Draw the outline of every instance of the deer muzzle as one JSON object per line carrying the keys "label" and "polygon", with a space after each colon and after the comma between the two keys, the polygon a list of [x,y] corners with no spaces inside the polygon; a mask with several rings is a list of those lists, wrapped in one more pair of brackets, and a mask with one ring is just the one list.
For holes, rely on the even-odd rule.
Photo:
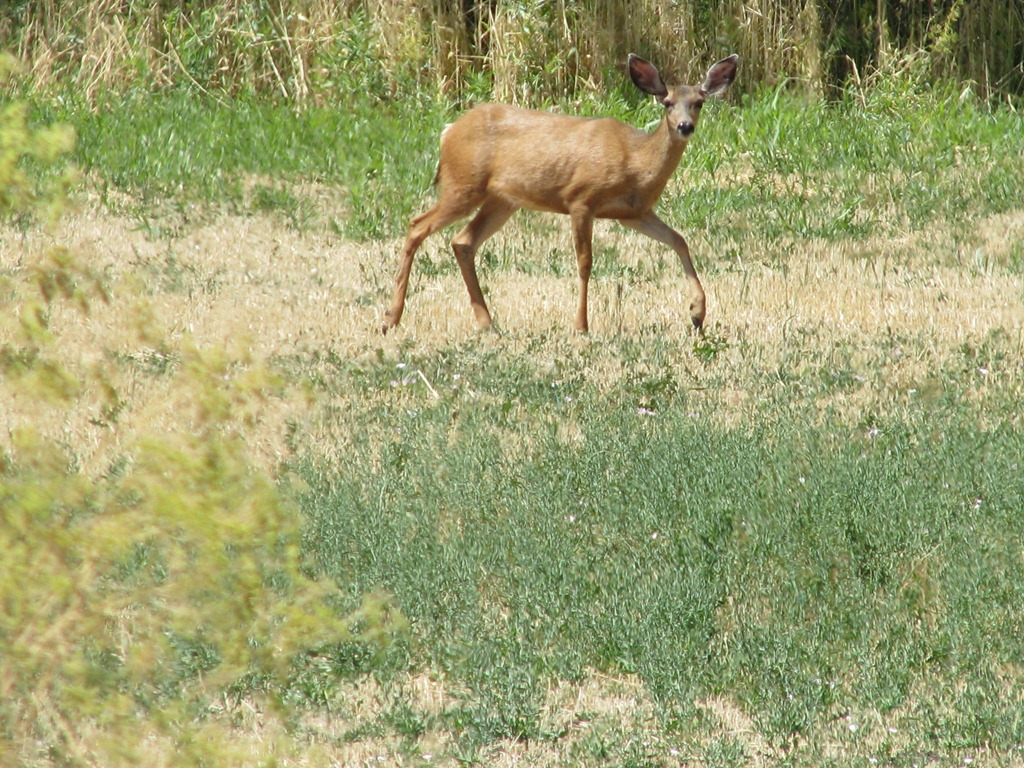
{"label": "deer muzzle", "polygon": [[683,137],[688,137],[694,132],[695,128],[694,124],[689,121],[679,122],[676,128],[677,132]]}

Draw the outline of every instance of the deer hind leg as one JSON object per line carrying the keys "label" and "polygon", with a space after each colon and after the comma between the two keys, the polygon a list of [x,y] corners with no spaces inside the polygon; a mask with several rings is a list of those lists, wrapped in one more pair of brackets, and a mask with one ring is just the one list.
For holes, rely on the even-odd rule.
{"label": "deer hind leg", "polygon": [[701,331],[706,315],[706,300],[704,291],[692,262],[688,247],[684,238],[651,211],[639,218],[620,220],[620,223],[636,230],[647,236],[672,248],[677,254],[682,264],[685,273],[691,284],[691,301],[689,308],[692,323],[697,330]]}
{"label": "deer hind leg", "polygon": [[452,241],[452,247],[469,294],[470,302],[478,326],[482,329],[488,328],[492,321],[479,282],[475,266],[475,256],[480,245],[500,229],[517,209],[516,206],[501,200],[493,198],[485,202],[472,220]]}
{"label": "deer hind leg", "polygon": [[579,302],[575,325],[577,331],[583,333],[588,332],[588,288],[592,267],[592,249],[593,217],[588,214],[572,215],[572,224],[580,284]]}
{"label": "deer hind leg", "polygon": [[466,201],[451,197],[442,196],[434,206],[425,212],[413,218],[409,227],[396,277],[390,306],[386,312],[382,328],[383,335],[399,324],[403,313],[414,255],[422,243],[428,236],[469,215],[479,202],[475,200]]}

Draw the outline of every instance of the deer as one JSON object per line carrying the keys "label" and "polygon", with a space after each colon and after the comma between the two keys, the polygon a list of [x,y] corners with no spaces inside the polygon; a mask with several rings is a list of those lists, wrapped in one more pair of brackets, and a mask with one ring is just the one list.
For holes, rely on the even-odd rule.
{"label": "deer", "polygon": [[641,91],[654,97],[664,108],[664,117],[651,133],[611,118],[583,118],[492,103],[476,105],[443,130],[440,141],[440,158],[433,184],[440,187],[437,202],[410,222],[382,331],[384,335],[399,324],[404,310],[414,255],[427,237],[474,213],[472,220],[450,242],[468,292],[472,310],[481,331],[493,323],[476,272],[475,259],[478,249],[521,208],[569,215],[580,281],[575,327],[581,334],[588,331],[588,284],[592,269],[592,236],[595,219],[611,219],[675,250],[690,286],[690,318],[695,329],[701,333],[706,315],[706,297],[684,238],[656,215],[654,208],[692,137],[706,98],[723,94],[735,78],[739,56],[734,54],[711,65],[701,85],[666,86],[656,66],[634,54],[628,54],[628,70],[633,83]]}

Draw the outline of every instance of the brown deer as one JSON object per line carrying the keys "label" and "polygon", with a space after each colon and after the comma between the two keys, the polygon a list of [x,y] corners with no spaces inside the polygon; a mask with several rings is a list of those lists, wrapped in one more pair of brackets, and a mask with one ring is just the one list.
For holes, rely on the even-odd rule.
{"label": "brown deer", "polygon": [[426,237],[477,211],[470,223],[451,241],[478,325],[486,329],[492,322],[476,273],[475,256],[481,244],[500,229],[515,211],[522,208],[566,214],[571,218],[580,282],[576,330],[588,331],[587,296],[592,263],[592,233],[594,219],[612,219],[671,247],[678,255],[691,286],[690,316],[698,331],[705,320],[705,294],[696,273],[684,238],[655,215],[653,208],[678,164],[697,123],[705,98],[723,93],[735,78],[738,56],[734,54],[711,66],[701,86],[666,86],[653,64],[631,53],[627,64],[635,87],[657,98],[665,108],[665,117],[651,134],[610,118],[580,118],[487,103],[469,110],[442,133],[436,183],[440,183],[440,197],[433,207],[411,220],[391,300],[382,328],[383,334],[398,325],[402,317],[414,254]]}

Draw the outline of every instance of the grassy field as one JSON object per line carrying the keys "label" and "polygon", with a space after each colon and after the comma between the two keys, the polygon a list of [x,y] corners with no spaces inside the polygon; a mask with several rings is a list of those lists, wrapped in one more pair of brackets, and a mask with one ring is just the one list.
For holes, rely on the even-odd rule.
{"label": "grassy field", "polygon": [[[111,96],[97,107],[40,99],[32,104],[35,123],[74,125],[82,184],[56,230],[18,219],[0,230],[4,349],[0,502],[68,535],[51,547],[55,572],[89,563],[101,601],[38,582],[22,624],[5,624],[0,762],[29,765],[222,765],[995,766],[1024,764],[1024,249],[1024,126],[1018,113],[979,106],[971,95],[892,77],[834,103],[804,102],[779,90],[709,107],[659,210],[687,236],[710,299],[706,334],[689,331],[685,280],[671,252],[610,224],[597,227],[589,336],[570,332],[576,285],[567,221],[522,213],[480,253],[482,279],[499,330],[479,335],[445,237],[434,237],[419,254],[404,323],[386,339],[377,335],[407,217],[430,203],[437,135],[454,110],[427,104],[304,109],[184,95]],[[647,124],[658,116],[652,106],[618,95],[572,108]],[[39,569],[36,552],[4,539],[21,582],[2,582],[7,600]],[[104,546],[94,559],[75,542],[102,533]],[[167,528],[118,525],[140,511]],[[198,563],[221,590],[187,582]],[[264,605],[272,620],[262,623],[235,603]],[[57,453],[28,445],[26,426]]]}

